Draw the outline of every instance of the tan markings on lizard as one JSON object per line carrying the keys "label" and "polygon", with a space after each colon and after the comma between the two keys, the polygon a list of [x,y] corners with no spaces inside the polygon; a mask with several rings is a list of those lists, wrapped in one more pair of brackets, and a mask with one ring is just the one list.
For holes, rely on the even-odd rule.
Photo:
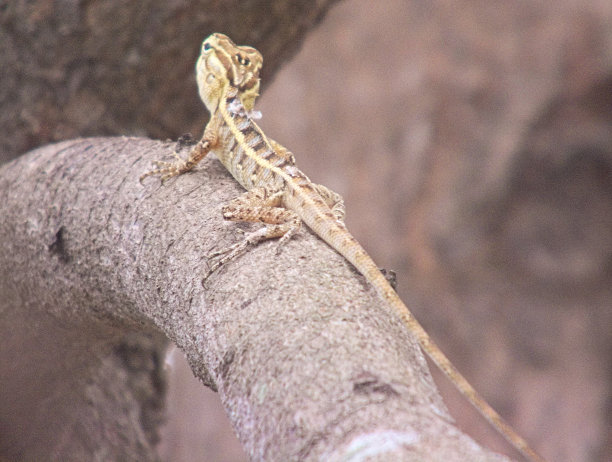
{"label": "tan markings on lizard", "polygon": [[422,348],[470,403],[515,447],[531,461],[545,461],[499,415],[476,391],[451,363],[404,304],[370,257],[343,224],[344,206],[342,198],[322,185],[313,184],[296,166],[293,154],[275,141],[268,138],[253,119],[257,118],[253,108],[259,89],[259,75],[263,60],[259,52],[251,47],[237,46],[225,35],[213,34],[204,41],[196,66],[197,80],[200,97],[212,115],[200,142],[194,146],[187,160],[183,160],[175,153],[176,160],[172,162],[155,161],[157,168],[142,175],[140,181],[151,175],[160,175],[162,181],[190,170],[210,151],[214,152],[222,163],[247,192],[223,208],[223,216],[228,220],[262,222],[267,225],[248,235],[244,241],[212,256],[221,256],[211,270],[243,253],[249,246],[270,238],[280,237],[281,244],[289,239],[299,228],[302,221],[360,271],[382,298],[395,309],[409,330],[416,338]]}

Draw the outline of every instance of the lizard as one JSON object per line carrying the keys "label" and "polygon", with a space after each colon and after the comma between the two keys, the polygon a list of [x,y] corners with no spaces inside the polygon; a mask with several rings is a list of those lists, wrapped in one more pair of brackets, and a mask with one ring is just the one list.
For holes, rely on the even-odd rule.
{"label": "lizard", "polygon": [[145,173],[139,178],[141,182],[148,176],[159,175],[162,182],[193,169],[209,152],[213,152],[237,181],[245,188],[246,192],[222,208],[223,218],[234,221],[263,222],[264,226],[246,236],[243,241],[210,256],[221,256],[210,269],[209,274],[224,263],[238,256],[250,246],[271,238],[280,238],[279,247],[299,230],[302,222],[353,265],[374,288],[380,297],[393,308],[424,351],[467,400],[489,421],[492,426],[531,462],[544,462],[543,458],[485,401],[450,361],[408,309],[369,255],[347,229],[343,219],[345,211],[342,197],[324,186],[314,183],[296,167],[294,155],[279,143],[267,137],[254,120],[261,116],[253,107],[259,92],[263,56],[253,47],[236,45],[229,37],[219,33],[213,33],[203,41],[196,65],[196,74],[199,96],[210,113],[210,119],[205,128],[203,136],[192,148],[187,159],[182,158],[174,151],[174,162],[154,161],[156,168]]}

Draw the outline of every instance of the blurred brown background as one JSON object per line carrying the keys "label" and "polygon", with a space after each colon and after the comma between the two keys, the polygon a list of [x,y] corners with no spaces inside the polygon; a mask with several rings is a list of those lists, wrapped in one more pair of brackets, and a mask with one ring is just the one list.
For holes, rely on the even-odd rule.
{"label": "blurred brown background", "polygon": [[[315,181],[326,185],[345,196],[348,226],[381,267],[397,271],[400,294],[449,357],[484,396],[550,461],[612,461],[612,134],[612,3],[607,0],[559,0],[555,2],[407,0],[344,0],[333,7],[318,28],[311,32],[299,53],[268,84],[258,106],[264,115],[261,124],[268,134],[295,152],[300,167]],[[138,23],[109,9],[114,2],[90,2],[89,15],[79,17],[43,8],[49,2],[30,2],[27,21],[11,19],[13,6],[0,5],[1,102],[2,154],[5,159],[48,141],[90,134],[144,134],[165,139],[191,130],[198,137],[205,123],[205,109],[197,99],[192,72],[200,40],[212,30],[229,33],[239,43],[256,45],[263,51],[267,73],[293,52],[299,40],[282,49],[261,30],[275,30],[292,37],[325,10],[307,17],[298,11],[266,10],[268,2],[245,2],[264,18],[251,24],[227,2],[212,2],[226,22],[203,19],[207,9],[161,15],[152,1],[142,3]],[[161,449],[165,461],[246,461],[227,424],[216,396],[197,383],[178,353],[172,355],[168,418]],[[45,68],[28,56],[60,44],[37,38],[13,55],[5,32],[36,30],[43,23],[64,38],[84,24],[93,32],[85,57],[64,45]],[[481,442],[503,452],[508,448],[444,381],[437,380],[459,425]],[[109,32],[108,23],[117,28],[116,39],[96,40],[95,31]],[[114,63],[126,74],[108,75],[98,63]],[[11,106],[11,98],[19,92],[28,105]],[[172,39],[187,35],[194,45],[186,47]],[[67,76],[53,70],[60,57]],[[42,80],[50,86],[62,84],[61,92],[38,84]]]}

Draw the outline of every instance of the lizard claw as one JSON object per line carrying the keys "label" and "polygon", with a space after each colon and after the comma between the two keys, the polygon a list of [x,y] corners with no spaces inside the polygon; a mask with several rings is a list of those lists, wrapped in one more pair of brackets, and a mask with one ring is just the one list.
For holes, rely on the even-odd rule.
{"label": "lizard claw", "polygon": [[267,231],[265,227],[256,231],[249,233],[242,241],[221,250],[213,252],[207,255],[207,260],[211,263],[204,279],[206,279],[221,266],[230,261],[244,254],[249,246],[254,246],[267,238]]}
{"label": "lizard claw", "polygon": [[177,161],[172,162],[156,160],[153,163],[156,169],[147,172],[140,176],[139,181],[142,185],[143,180],[149,176],[160,175],[160,179],[163,184],[167,180],[184,172],[189,170],[187,162],[181,158],[175,151],[173,154]]}

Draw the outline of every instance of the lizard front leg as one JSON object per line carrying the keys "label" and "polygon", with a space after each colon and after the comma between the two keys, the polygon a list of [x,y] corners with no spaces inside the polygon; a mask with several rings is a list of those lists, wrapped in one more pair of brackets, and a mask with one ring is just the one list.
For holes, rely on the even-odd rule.
{"label": "lizard front leg", "polygon": [[280,237],[279,247],[293,236],[300,227],[301,221],[297,214],[281,206],[282,202],[283,191],[277,191],[259,187],[248,191],[232,201],[222,209],[223,216],[226,220],[265,223],[264,227],[247,235],[243,241],[209,255],[209,258],[220,257],[210,266],[209,275],[222,265],[244,253],[249,246],[254,245],[265,240]]}
{"label": "lizard front leg", "polygon": [[142,182],[146,177],[154,175],[160,175],[162,183],[171,177],[176,176],[191,170],[217,145],[218,141],[217,129],[218,125],[217,119],[213,118],[206,127],[201,140],[192,148],[188,157],[186,160],[182,159],[175,150],[172,155],[177,159],[173,162],[159,161],[152,162],[159,168],[147,172],[140,176],[139,181]]}

